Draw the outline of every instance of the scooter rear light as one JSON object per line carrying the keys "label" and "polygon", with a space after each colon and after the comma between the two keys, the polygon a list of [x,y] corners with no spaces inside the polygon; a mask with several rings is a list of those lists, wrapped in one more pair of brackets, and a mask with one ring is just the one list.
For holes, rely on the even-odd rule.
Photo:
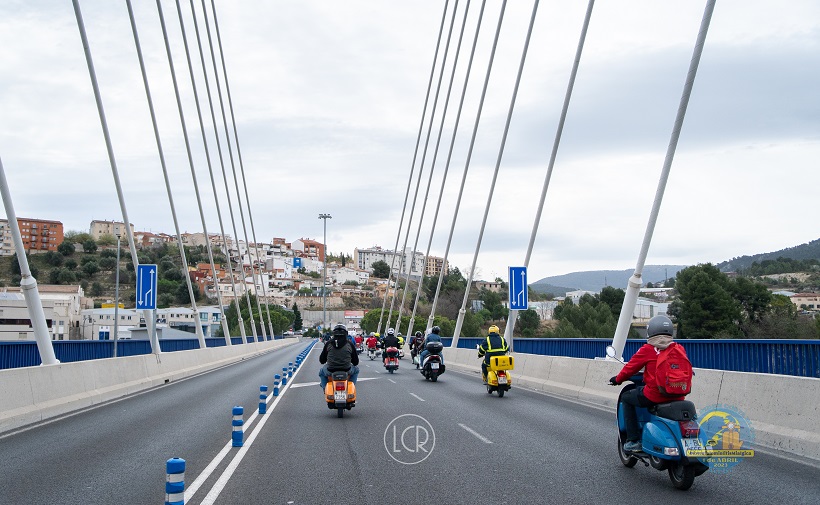
{"label": "scooter rear light", "polygon": [[338,391],[342,391],[346,390],[346,383],[340,381],[335,383],[335,390]]}
{"label": "scooter rear light", "polygon": [[699,435],[699,427],[698,423],[692,420],[687,421],[680,421],[679,423],[681,434],[683,438],[697,438]]}
{"label": "scooter rear light", "polygon": [[506,375],[505,371],[498,371],[497,374],[498,377],[506,377]]}

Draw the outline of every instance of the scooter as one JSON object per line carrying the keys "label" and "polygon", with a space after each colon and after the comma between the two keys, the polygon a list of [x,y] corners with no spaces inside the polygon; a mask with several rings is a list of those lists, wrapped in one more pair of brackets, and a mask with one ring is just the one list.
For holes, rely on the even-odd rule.
{"label": "scooter", "polygon": [[[618,453],[621,463],[628,468],[634,467],[639,461],[660,471],[666,470],[674,487],[680,490],[688,490],[692,485],[695,478],[710,468],[695,457],[687,456],[692,451],[705,451],[704,445],[699,437],[696,408],[693,402],[685,400],[663,403],[647,408],[636,407],[639,425],[642,431],[642,449],[636,453],[623,450],[626,439],[626,426],[621,398],[626,392],[643,385],[643,374],[639,374],[627,379],[631,383],[623,387],[619,395],[617,412],[618,436]],[[616,358],[616,352],[612,346],[608,346],[606,352],[609,357]]]}
{"label": "scooter", "polygon": [[356,396],[356,388],[354,383],[349,380],[348,372],[344,371],[332,372],[325,389],[325,395],[328,408],[337,410],[337,417],[342,418],[345,410],[350,410],[355,406]]}
{"label": "scooter", "polygon": [[513,356],[491,356],[487,368],[486,384],[488,395],[494,392],[498,393],[499,398],[503,397],[505,393],[511,389],[512,382],[512,378],[508,371],[514,370],[514,360]]}
{"label": "scooter", "polygon": [[389,373],[393,374],[392,373],[399,368],[399,362],[398,358],[399,350],[395,347],[391,347],[393,346],[387,348],[383,354],[384,358],[383,362],[385,369],[387,369]]}
{"label": "scooter", "polygon": [[428,353],[425,357],[420,370],[425,379],[433,382],[437,381],[439,375],[443,374],[446,368],[441,357],[441,353],[443,349],[443,345],[439,342],[432,341],[434,342],[428,342],[426,346]]}
{"label": "scooter", "polygon": [[367,354],[370,360],[374,360],[377,356],[377,349],[374,347],[369,347],[367,350]]}

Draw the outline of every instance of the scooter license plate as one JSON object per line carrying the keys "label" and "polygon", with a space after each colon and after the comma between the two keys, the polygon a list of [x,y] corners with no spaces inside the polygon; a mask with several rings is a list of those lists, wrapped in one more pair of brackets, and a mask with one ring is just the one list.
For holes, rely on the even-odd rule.
{"label": "scooter license plate", "polygon": [[686,438],[682,440],[683,444],[684,454],[688,455],[691,450],[700,451],[704,450],[704,446],[700,440],[696,438]]}
{"label": "scooter license plate", "polygon": [[439,363],[431,363],[431,369],[436,370],[440,369],[439,368]]}
{"label": "scooter license plate", "polygon": [[334,398],[335,402],[346,402],[347,398],[347,392],[345,391],[336,391],[334,395]]}
{"label": "scooter license plate", "polygon": [[503,376],[502,377],[498,377],[498,384],[507,384],[507,378]]}

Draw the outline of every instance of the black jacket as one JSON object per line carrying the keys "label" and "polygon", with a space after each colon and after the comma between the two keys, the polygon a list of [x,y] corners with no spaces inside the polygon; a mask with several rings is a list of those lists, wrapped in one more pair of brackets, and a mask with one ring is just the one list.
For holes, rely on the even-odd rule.
{"label": "black jacket", "polygon": [[321,364],[327,363],[327,368],[329,372],[340,371],[348,371],[352,365],[358,365],[359,361],[358,355],[352,343],[347,339],[339,346],[337,346],[338,340],[332,339],[325,344],[325,345],[320,355],[319,360]]}
{"label": "black jacket", "polygon": [[386,335],[381,342],[382,346],[385,350],[389,347],[394,347],[399,348],[399,343],[398,338],[394,335]]}

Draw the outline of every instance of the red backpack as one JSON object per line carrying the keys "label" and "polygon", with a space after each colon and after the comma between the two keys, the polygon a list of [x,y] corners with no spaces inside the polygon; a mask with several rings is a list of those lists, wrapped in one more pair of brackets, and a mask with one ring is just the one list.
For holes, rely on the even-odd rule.
{"label": "red backpack", "polygon": [[684,396],[691,393],[693,371],[692,366],[682,345],[673,342],[670,346],[660,352],[657,358],[656,365],[656,373],[657,385],[659,393],[666,396]]}

